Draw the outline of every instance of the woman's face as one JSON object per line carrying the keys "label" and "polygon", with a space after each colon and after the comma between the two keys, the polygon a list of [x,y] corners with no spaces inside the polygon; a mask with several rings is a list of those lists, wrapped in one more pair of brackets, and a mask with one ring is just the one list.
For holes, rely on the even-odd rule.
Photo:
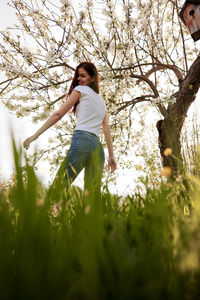
{"label": "woman's face", "polygon": [[78,84],[84,86],[90,86],[90,85],[94,80],[88,73],[84,68],[80,67],[78,70],[78,77],[77,75]]}

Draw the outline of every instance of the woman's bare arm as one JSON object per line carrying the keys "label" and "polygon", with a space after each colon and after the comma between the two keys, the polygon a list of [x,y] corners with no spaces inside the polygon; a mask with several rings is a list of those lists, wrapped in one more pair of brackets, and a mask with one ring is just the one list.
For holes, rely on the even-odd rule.
{"label": "woman's bare arm", "polygon": [[111,171],[114,171],[117,167],[117,165],[114,156],[112,141],[112,139],[109,126],[108,114],[106,110],[106,113],[102,123],[102,127],[106,142],[108,150],[109,157],[108,160],[108,164],[111,168]]}
{"label": "woman's bare arm", "polygon": [[30,144],[30,143],[37,139],[39,136],[56,123],[72,108],[79,99],[80,97],[80,92],[76,91],[73,91],[69,98],[66,101],[61,107],[60,109],[59,109],[51,115],[43,125],[31,136],[26,139],[23,144],[27,150]]}

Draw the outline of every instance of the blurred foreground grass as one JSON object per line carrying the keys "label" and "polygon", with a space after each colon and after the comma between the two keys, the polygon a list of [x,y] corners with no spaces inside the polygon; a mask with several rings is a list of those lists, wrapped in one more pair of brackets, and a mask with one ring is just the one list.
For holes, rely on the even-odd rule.
{"label": "blurred foreground grass", "polygon": [[70,194],[66,195],[63,186],[59,184],[54,188],[53,196],[46,192],[36,177],[32,168],[27,165],[25,169],[20,166],[20,153],[15,148],[16,178],[13,184],[9,186],[3,185],[0,193],[0,299],[106,299],[200,299],[200,271],[199,267],[200,255],[200,180],[196,177],[188,178],[187,185],[181,182],[171,185],[162,184],[159,188],[147,188],[145,197],[139,193],[122,199],[116,195],[111,195],[105,187],[102,194],[83,195],[79,189],[72,189]]}

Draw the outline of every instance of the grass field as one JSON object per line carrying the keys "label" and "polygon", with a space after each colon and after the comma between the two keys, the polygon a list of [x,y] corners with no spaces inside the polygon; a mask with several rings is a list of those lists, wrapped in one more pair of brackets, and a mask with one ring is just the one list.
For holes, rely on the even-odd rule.
{"label": "grass field", "polygon": [[172,184],[162,184],[158,187],[147,188],[145,194],[136,193],[132,196],[127,196],[122,200],[116,195],[111,195],[106,187],[102,190],[102,194],[96,193],[83,194],[79,189],[73,188],[69,194],[65,193],[62,185],[58,184],[54,189],[53,194],[46,191],[36,177],[34,171],[31,167],[22,168],[20,164],[20,154],[15,150],[16,177],[11,184],[2,186],[0,196],[0,299],[92,299],[187,299],[200,299],[200,271],[199,267],[200,253],[200,182],[198,177],[187,177],[187,185],[184,180]]}

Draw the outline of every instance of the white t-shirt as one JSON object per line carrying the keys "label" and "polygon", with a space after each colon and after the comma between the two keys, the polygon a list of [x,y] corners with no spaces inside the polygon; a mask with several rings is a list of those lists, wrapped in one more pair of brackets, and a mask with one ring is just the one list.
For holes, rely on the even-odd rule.
{"label": "white t-shirt", "polygon": [[101,126],[105,115],[106,109],[104,102],[100,95],[98,94],[92,89],[88,86],[82,86],[78,85],[73,89],[81,93],[81,98],[80,96],[79,102],[76,108],[77,124],[75,130],[82,130],[90,132],[98,136],[99,136]]}

